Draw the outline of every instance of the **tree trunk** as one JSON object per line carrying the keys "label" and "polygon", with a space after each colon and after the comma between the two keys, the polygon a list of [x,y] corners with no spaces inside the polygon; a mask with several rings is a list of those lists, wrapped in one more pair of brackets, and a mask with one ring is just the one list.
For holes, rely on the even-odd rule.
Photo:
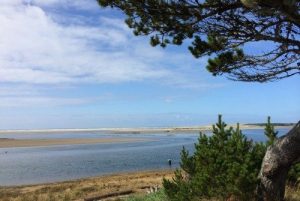
{"label": "tree trunk", "polygon": [[258,201],[283,201],[284,199],[286,179],[289,170],[292,165],[300,161],[300,120],[287,134],[281,137],[272,145],[268,148],[263,160],[261,170],[259,175],[260,183],[257,189]]}

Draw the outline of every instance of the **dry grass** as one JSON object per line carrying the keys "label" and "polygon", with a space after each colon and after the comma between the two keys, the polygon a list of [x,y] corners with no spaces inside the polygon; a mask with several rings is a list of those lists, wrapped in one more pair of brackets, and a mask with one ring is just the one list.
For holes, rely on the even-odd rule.
{"label": "dry grass", "polygon": [[[148,171],[133,173],[127,173],[111,175],[71,181],[49,184],[36,185],[12,187],[0,187],[0,201],[72,201],[83,201],[85,198],[90,197],[131,189],[137,197],[132,197],[131,200],[142,201],[156,201],[159,197],[155,195],[151,196],[146,196],[144,200],[142,195],[145,194],[149,187],[157,186],[161,186],[163,176],[164,177],[170,179],[173,175],[173,170],[165,170],[163,171]],[[288,186],[286,189],[286,201],[300,201],[300,186],[292,188]],[[120,198],[110,198],[114,200],[123,200]],[[163,197],[165,195],[158,195]]]}
{"label": "dry grass", "polygon": [[300,185],[297,187],[287,187],[286,190],[286,201],[300,201]]}
{"label": "dry grass", "polygon": [[79,180],[73,181],[39,185],[24,186],[14,187],[0,187],[0,201],[60,201],[83,200],[84,198],[96,196],[114,192],[122,191],[126,189],[131,189],[137,194],[141,194],[145,193],[148,188],[154,186],[161,186],[162,180],[163,177],[167,178],[171,178],[173,174],[173,170],[167,170],[163,171],[149,171],[134,173],[120,174],[98,177]]}

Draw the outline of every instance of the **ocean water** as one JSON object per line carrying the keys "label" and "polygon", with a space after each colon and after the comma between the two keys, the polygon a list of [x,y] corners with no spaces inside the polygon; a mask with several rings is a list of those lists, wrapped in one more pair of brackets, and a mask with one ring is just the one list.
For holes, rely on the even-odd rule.
{"label": "ocean water", "polygon": [[[0,148],[0,185],[5,186],[53,182],[97,176],[114,173],[156,169],[163,169],[170,168],[167,162],[168,159],[172,159],[172,168],[178,167],[180,160],[180,153],[184,145],[190,152],[194,152],[194,145],[199,135],[198,133],[183,133],[171,134],[165,133],[157,134],[108,134],[93,132],[87,132],[85,133],[63,133],[7,134],[0,134],[0,138],[34,139],[35,138],[112,138],[114,137],[141,138],[148,140],[143,142],[115,143],[84,145],[66,145],[46,147],[14,148]],[[244,134],[255,141],[265,141],[262,129],[255,130],[243,130]],[[289,129],[278,129],[280,135],[285,134]]]}

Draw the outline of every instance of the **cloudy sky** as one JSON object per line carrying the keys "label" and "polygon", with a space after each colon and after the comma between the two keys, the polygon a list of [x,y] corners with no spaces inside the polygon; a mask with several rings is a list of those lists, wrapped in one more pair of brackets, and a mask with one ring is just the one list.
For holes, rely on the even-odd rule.
{"label": "cloudy sky", "polygon": [[300,108],[300,81],[299,76],[276,82],[263,84],[234,82],[230,81],[223,77],[212,77],[205,69],[207,58],[196,59],[191,56],[185,44],[181,47],[154,48],[149,45],[149,37],[135,37],[124,23],[124,16],[116,10],[102,9],[92,0],[0,0],[0,129],[61,128],[133,127],[184,126],[210,124],[216,121],[218,114],[223,114],[225,119],[230,123],[239,122],[264,122],[269,114],[277,122],[295,122],[299,120]]}

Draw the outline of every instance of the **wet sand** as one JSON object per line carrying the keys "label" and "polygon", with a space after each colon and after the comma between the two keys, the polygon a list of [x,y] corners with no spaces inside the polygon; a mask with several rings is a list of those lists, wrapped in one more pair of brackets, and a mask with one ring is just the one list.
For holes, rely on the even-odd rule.
{"label": "wet sand", "polygon": [[19,147],[30,147],[47,146],[68,145],[89,144],[111,143],[118,143],[135,142],[139,142],[146,141],[146,139],[134,138],[98,138],[90,139],[92,138],[82,139],[31,139],[18,139],[0,138],[0,148]]}

